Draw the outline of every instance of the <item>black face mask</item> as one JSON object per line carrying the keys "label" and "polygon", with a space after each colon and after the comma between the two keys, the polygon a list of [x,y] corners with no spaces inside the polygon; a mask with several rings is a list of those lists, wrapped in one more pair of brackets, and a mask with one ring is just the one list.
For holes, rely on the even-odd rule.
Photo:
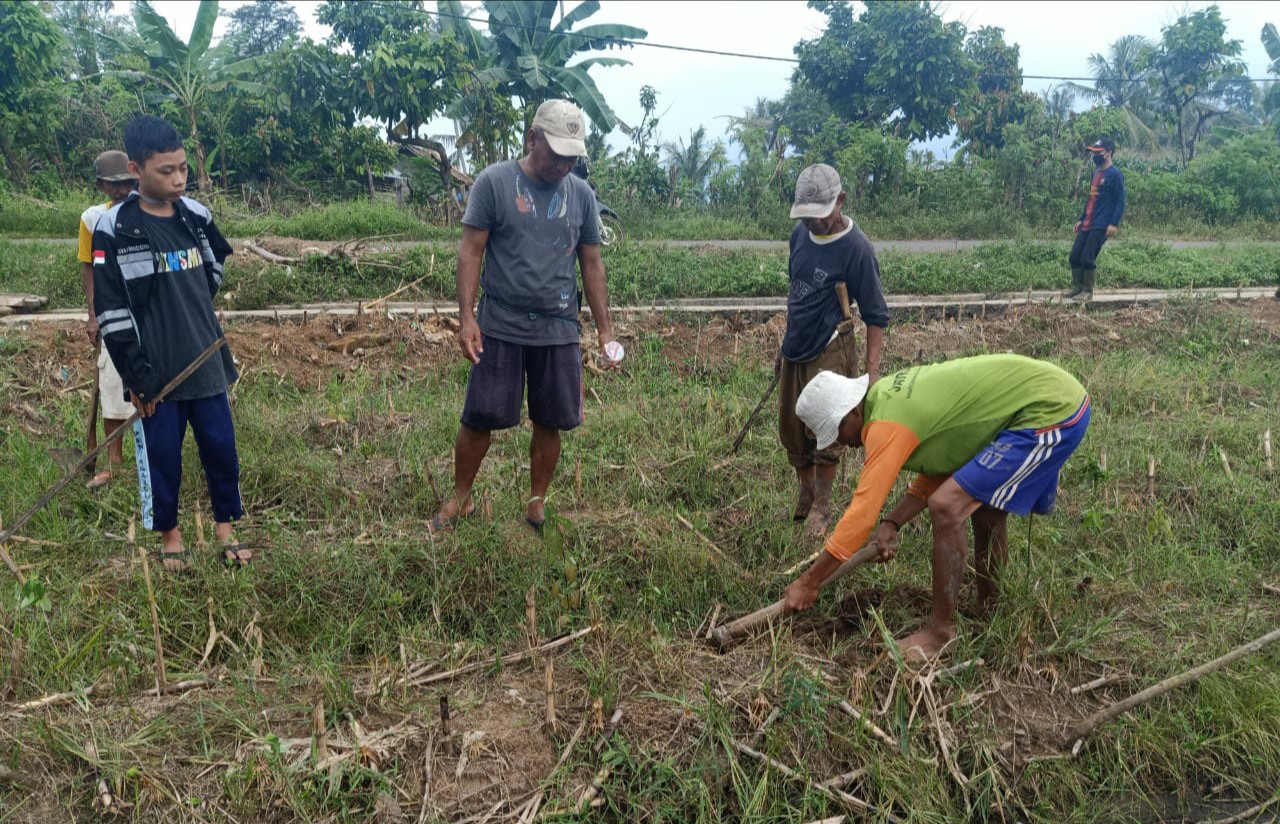
{"label": "black face mask", "polygon": [[1106,162],[1106,157],[1101,153],[1095,153],[1093,157],[1093,161],[1094,165],[1099,167],[1103,166]]}

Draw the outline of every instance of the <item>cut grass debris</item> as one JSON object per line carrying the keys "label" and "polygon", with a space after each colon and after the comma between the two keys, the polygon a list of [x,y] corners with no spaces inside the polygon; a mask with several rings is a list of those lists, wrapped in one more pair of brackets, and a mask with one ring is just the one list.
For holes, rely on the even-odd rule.
{"label": "cut grass debris", "polygon": [[[326,349],[355,319],[230,325],[229,336],[244,376],[233,397],[248,516],[238,534],[260,547],[250,569],[228,574],[210,550],[189,577],[152,576],[169,681],[209,679],[208,688],[153,698],[156,660],[146,589],[128,523],[138,518],[136,489],[124,479],[96,494],[69,488],[10,549],[36,587],[0,599],[0,763],[25,777],[29,790],[0,782],[8,822],[87,819],[110,797],[133,819],[205,820],[398,820],[452,821],[515,812],[541,791],[548,811],[574,810],[592,784],[600,803],[565,820],[718,822],[813,821],[848,813],[867,820],[1099,822],[1221,818],[1272,799],[1280,753],[1280,659],[1273,648],[1134,710],[1097,730],[1073,759],[1061,750],[1060,735],[1100,707],[1218,655],[1277,626],[1280,602],[1259,585],[1280,582],[1280,506],[1260,442],[1280,403],[1280,317],[1273,303],[1237,307],[1184,302],[1107,314],[1040,308],[983,321],[903,323],[891,328],[886,367],[1005,349],[1055,360],[1081,377],[1094,398],[1093,425],[1065,471],[1056,514],[1010,521],[1011,553],[1000,606],[988,620],[968,613],[969,591],[949,664],[981,658],[984,664],[924,682],[881,655],[886,639],[914,630],[927,612],[930,540],[926,518],[907,527],[896,562],[865,567],[821,597],[815,609],[718,657],[693,633],[719,605],[723,622],[776,599],[787,581],[780,573],[812,551],[788,517],[793,479],[769,422],[757,425],[736,457],[728,447],[767,380],[778,325],[652,317],[616,323],[630,356],[622,375],[589,375],[584,426],[567,435],[543,541],[526,527],[528,426],[497,435],[479,480],[482,517],[433,542],[424,528],[450,478],[451,452],[467,371],[443,325],[365,318],[388,342],[348,355]],[[0,513],[8,523],[62,472],[49,450],[80,437],[90,363],[79,329],[38,326],[0,341]],[[594,626],[553,660],[559,730],[544,731],[544,661],[494,664],[497,656],[527,649],[528,591],[533,590],[541,641]],[[193,443],[187,446],[180,526],[195,543],[194,509],[207,507]],[[94,685],[93,695],[15,716],[18,703]],[[477,671],[419,688],[402,682],[482,662]],[[811,786],[841,776],[839,790],[875,808],[868,813]],[[842,699],[898,743],[895,748],[836,706]],[[839,476],[836,495],[847,502],[857,478],[856,456]],[[624,718],[607,740],[596,724],[620,708]],[[449,699],[452,737],[442,737],[440,697]],[[1115,675],[1113,683],[1073,695],[1070,687]],[[743,756],[742,743],[794,774]],[[1154,495],[1148,495],[1148,456],[1156,457]],[[727,566],[698,533],[733,560]]]}

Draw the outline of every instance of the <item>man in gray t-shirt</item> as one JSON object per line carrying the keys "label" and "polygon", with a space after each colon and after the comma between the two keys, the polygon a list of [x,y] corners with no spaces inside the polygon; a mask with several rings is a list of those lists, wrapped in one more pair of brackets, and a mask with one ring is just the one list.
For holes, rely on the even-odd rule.
{"label": "man in gray t-shirt", "polygon": [[[583,288],[596,325],[604,365],[618,366],[604,350],[612,341],[595,195],[584,181],[570,174],[579,156],[585,155],[585,123],[581,110],[566,100],[551,100],[540,105],[526,139],[526,156],[484,168],[473,186],[464,218],[456,275],[460,325],[458,340],[463,353],[473,364],[455,447],[455,495],[444,502],[428,528],[433,534],[447,531],[475,512],[471,489],[491,441],[491,431],[518,426],[527,381],[529,416],[532,423],[530,497],[525,509],[525,522],[541,533],[544,520],[544,499],[560,456],[560,431],[575,428],[582,419],[582,385],[578,319],[580,304],[575,263],[581,267]],[[475,301],[480,286],[484,291],[477,310]]]}

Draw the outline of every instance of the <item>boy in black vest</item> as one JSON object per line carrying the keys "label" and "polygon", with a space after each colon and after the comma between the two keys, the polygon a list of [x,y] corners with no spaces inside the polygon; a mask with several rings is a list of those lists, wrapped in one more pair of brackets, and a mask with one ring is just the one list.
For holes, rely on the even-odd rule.
{"label": "boy in black vest", "polygon": [[138,179],[138,190],[106,213],[98,222],[93,236],[94,308],[104,344],[141,419],[134,426],[144,526],[161,533],[163,566],[170,571],[183,571],[190,565],[177,522],[182,445],[188,423],[193,431],[207,480],[222,559],[227,565],[244,566],[253,555],[235,541],[231,522],[243,516],[239,487],[239,467],[227,388],[239,377],[231,354],[225,346],[159,403],[155,399],[162,388],[223,334],[211,301],[222,281],[224,260],[232,251],[205,206],[184,196],[189,168],[181,139],[172,125],[159,117],[141,116],[127,124],[123,137],[131,171]]}

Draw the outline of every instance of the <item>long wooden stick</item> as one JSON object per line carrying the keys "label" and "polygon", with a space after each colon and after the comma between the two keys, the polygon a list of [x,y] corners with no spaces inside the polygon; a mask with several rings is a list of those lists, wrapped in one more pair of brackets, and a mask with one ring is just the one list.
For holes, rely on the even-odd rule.
{"label": "long wooden stick", "polygon": [[746,435],[755,422],[763,407],[772,395],[780,380],[781,370],[777,369],[771,381],[762,397],[735,439],[731,452],[736,453],[739,449]]}
{"label": "long wooden stick", "polygon": [[1280,628],[1237,648],[1210,662],[1167,679],[1108,707],[1084,720],[1066,735],[1065,744],[1070,746],[1080,741],[1098,727],[1129,710],[1176,688],[1197,681],[1207,675],[1225,667],[1246,656],[1257,652],[1280,639]]}
{"label": "long wooden stick", "polygon": [[[77,465],[52,487],[29,509],[16,519],[14,523],[0,535],[0,557],[21,582],[25,582],[23,575],[4,548],[4,544],[74,479],[78,476],[80,472],[115,440],[121,437],[141,416],[136,410],[121,426],[105,436],[100,444],[85,455]],[[154,402],[159,403],[180,385],[226,343],[225,337],[220,337],[207,348],[188,366],[168,383],[154,398]]]}
{"label": "long wooden stick", "polygon": [[[716,628],[711,635],[721,652],[746,635],[782,616],[785,608],[785,598],[780,600],[753,613]],[[831,585],[865,563],[878,556],[879,548],[875,542],[871,542],[833,572],[820,586],[825,587]]]}
{"label": "long wooden stick", "polygon": [[365,305],[365,309],[370,309],[380,303],[383,303],[413,287],[432,276],[434,269],[435,256],[433,251],[430,258],[429,270],[427,274],[405,285],[382,297],[376,299]]}

